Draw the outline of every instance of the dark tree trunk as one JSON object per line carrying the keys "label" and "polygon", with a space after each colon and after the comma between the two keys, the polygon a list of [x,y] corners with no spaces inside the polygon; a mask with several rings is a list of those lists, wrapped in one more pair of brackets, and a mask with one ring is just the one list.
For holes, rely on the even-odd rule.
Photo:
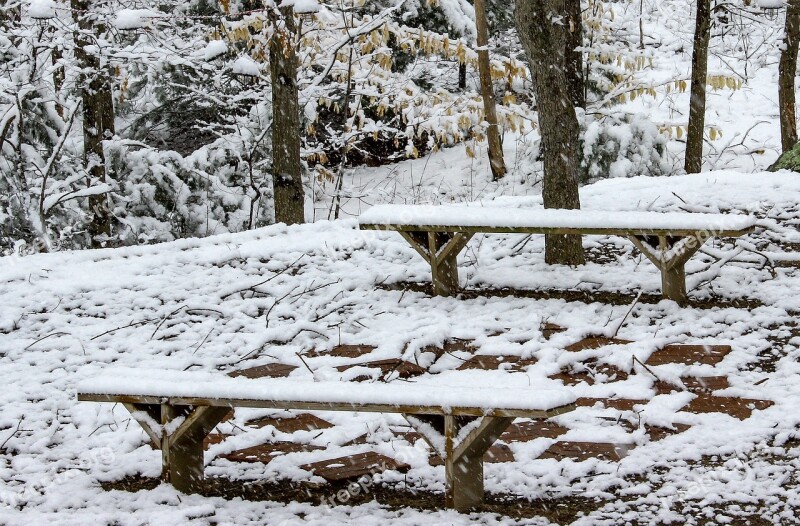
{"label": "dark tree trunk", "polygon": [[573,105],[582,108],[586,108],[584,70],[583,65],[583,54],[580,49],[583,45],[583,32],[581,6],[581,0],[566,0],[566,17],[565,22],[568,31],[566,41],[565,55],[566,69],[569,95]]}
{"label": "dark tree trunk", "polygon": [[[89,0],[71,0],[71,7],[76,14],[78,25],[78,31],[75,36],[75,56],[82,70],[79,82],[83,108],[84,161],[89,177],[88,185],[107,181],[106,166],[103,148],[103,140],[113,137],[115,133],[112,79],[109,70],[103,66],[99,57],[87,49],[105,32],[105,27],[99,23],[89,11],[90,5]],[[96,248],[106,246],[105,238],[110,237],[112,230],[112,219],[106,194],[89,196],[88,203],[92,218],[88,228],[92,247]]]}
{"label": "dark tree trunk", "polygon": [[304,222],[304,189],[302,181],[301,150],[301,127],[297,80],[298,60],[296,50],[297,27],[294,18],[292,6],[281,9],[281,16],[274,15],[273,20],[276,30],[269,44],[270,58],[270,72],[272,87],[273,121],[272,126],[273,154],[273,178],[275,219],[277,223],[296,224]]}
{"label": "dark tree trunk", "polygon": [[499,180],[507,173],[503,155],[502,143],[496,109],[496,104],[491,73],[491,66],[488,48],[489,32],[486,11],[485,0],[474,0],[474,5],[476,21],[479,71],[481,90],[484,106],[485,119],[488,124],[487,136],[490,164],[494,180]]}
{"label": "dark tree trunk", "polygon": [[65,71],[63,66],[59,63],[63,56],[61,48],[56,47],[51,50],[51,60],[53,67],[53,78],[54,92],[56,104],[56,110],[60,116],[64,116],[63,110],[64,108],[61,103],[61,93],[65,80]]}
{"label": "dark tree trunk", "polygon": [[787,6],[784,42],[779,64],[779,108],[782,148],[784,152],[791,150],[798,141],[796,114],[795,78],[797,69],[798,50],[800,43],[800,0],[789,0]]}
{"label": "dark tree trunk", "polygon": [[[580,209],[580,204],[577,175],[579,163],[579,127],[573,104],[569,93],[565,53],[568,37],[568,26],[552,22],[565,13],[565,0],[516,0],[516,22],[517,30],[530,64],[541,132],[544,163],[543,199],[545,208]],[[549,263],[575,265],[585,263],[580,235],[547,235],[545,259]]]}
{"label": "dark tree trunk", "polygon": [[693,48],[690,105],[685,162],[685,172],[690,173],[700,173],[702,169],[702,160],[705,120],[707,72],[711,22],[711,0],[697,0],[696,24]]}
{"label": "dark tree trunk", "polygon": [[467,84],[467,66],[465,62],[459,64],[459,89],[462,91],[466,90]]}

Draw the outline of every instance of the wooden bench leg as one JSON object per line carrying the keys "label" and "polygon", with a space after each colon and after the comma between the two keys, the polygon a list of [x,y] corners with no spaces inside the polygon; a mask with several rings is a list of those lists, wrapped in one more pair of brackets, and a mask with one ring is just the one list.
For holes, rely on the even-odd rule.
{"label": "wooden bench leg", "polygon": [[436,232],[408,232],[400,231],[400,233],[431,266],[432,281],[434,296],[451,296],[459,290],[459,283],[457,261],[457,257],[460,252],[467,244],[471,238],[472,234],[466,233]]}
{"label": "wooden bench leg", "polygon": [[684,304],[688,302],[688,298],[686,290],[685,275],[685,266],[681,264],[668,269],[664,268],[661,269],[662,283],[662,297],[666,299],[672,300],[680,304]]}
{"label": "wooden bench leg", "polygon": [[[488,449],[515,419],[510,417],[455,417],[451,415],[439,416],[407,415],[408,420],[444,460],[446,485],[445,501],[446,507],[464,511],[480,506],[484,499],[483,457]],[[466,431],[466,436],[459,435]]]}
{"label": "wooden bench leg", "polygon": [[[172,485],[179,491],[186,493],[194,493],[201,489],[204,475],[203,448],[203,440],[230,410],[226,407],[190,406],[178,406],[166,404],[156,405],[125,404],[133,416],[141,425],[155,446],[161,450],[162,460],[162,480]],[[175,421],[180,418],[180,422]]]}
{"label": "wooden bench leg", "polygon": [[705,232],[699,232],[694,235],[685,237],[670,245],[666,236],[658,236],[659,246],[656,248],[637,236],[629,236],[629,238],[644,255],[660,269],[662,280],[662,297],[684,305],[688,302],[685,274],[685,264],[702,246],[711,236]]}
{"label": "wooden bench leg", "polygon": [[179,491],[186,493],[195,493],[201,489],[204,477],[203,440],[224,417],[230,410],[226,407],[219,407],[199,406],[194,408],[185,406],[175,406],[164,404],[162,408],[162,426],[168,431],[173,420],[179,417],[185,417],[178,427],[162,434],[162,479],[171,484]]}

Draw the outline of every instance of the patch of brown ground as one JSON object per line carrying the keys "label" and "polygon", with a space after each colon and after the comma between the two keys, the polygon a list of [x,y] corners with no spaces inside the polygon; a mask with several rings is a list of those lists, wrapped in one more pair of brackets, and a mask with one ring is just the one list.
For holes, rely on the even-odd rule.
{"label": "patch of brown ground", "polygon": [[[411,508],[423,510],[441,510],[444,506],[444,494],[413,489],[401,483],[394,486],[382,485],[367,486],[369,491],[347,492],[348,483],[342,482],[326,484],[287,481],[275,482],[251,482],[221,478],[210,478],[205,480],[201,494],[228,499],[240,498],[252,501],[303,502],[317,505],[324,504],[328,505],[335,504],[357,505],[373,501],[394,508]],[[531,501],[514,495],[487,494],[485,504],[476,510],[519,519],[525,518],[542,517],[556,524],[571,524],[580,514],[587,514],[601,507],[606,501],[593,498],[575,496]],[[137,491],[154,489],[160,482],[158,478],[128,477],[118,481],[102,483],[101,487],[105,490]],[[336,495],[343,491],[348,493],[347,502],[338,502]]]}
{"label": "patch of brown ground", "polygon": [[[491,297],[513,297],[545,300],[558,299],[570,302],[597,303],[603,303],[613,305],[629,305],[638,297],[635,293],[557,289],[547,289],[539,290],[504,288],[480,288],[460,290],[457,297],[464,299],[471,299]],[[718,308],[730,308],[753,309],[763,306],[762,302],[753,298],[724,298],[716,296],[705,298],[698,298],[689,296],[687,307],[703,309]],[[414,292],[428,295],[432,295],[432,285],[428,283],[399,282],[392,284],[382,284],[376,285],[377,289]],[[663,300],[662,295],[649,293],[640,295],[639,303],[650,304],[656,304]]]}

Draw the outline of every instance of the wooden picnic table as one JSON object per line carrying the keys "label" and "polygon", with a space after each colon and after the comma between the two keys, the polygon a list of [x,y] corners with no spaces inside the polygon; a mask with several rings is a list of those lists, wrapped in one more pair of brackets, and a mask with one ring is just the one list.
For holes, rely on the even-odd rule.
{"label": "wooden picnic table", "polygon": [[434,295],[451,296],[459,290],[457,256],[466,246],[472,236],[478,233],[612,235],[627,237],[662,273],[662,297],[682,303],[686,302],[685,264],[711,237],[737,237],[753,232],[757,220],[751,216],[727,214],[642,212],[636,211],[600,211],[549,209],[529,209],[494,206],[422,205],[378,205],[359,216],[360,229],[397,231],[431,266]]}
{"label": "wooden picnic table", "polygon": [[343,382],[313,382],[305,380],[232,378],[221,373],[173,371],[146,371],[125,368],[80,383],[77,397],[81,401],[121,403],[127,408],[162,454],[162,479],[184,493],[198,492],[203,478],[203,440],[232,408],[238,407],[309,410],[401,413],[445,461],[446,487],[446,506],[463,510],[479,505],[484,497],[483,455],[516,417],[545,419],[574,410],[575,397],[565,389],[470,387],[468,382],[462,385],[374,384]]}

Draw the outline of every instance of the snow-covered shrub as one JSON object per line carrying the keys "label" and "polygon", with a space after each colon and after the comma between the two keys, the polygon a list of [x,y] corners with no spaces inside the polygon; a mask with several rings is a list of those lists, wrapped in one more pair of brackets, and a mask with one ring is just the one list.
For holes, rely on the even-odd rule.
{"label": "snow-covered shrub", "polygon": [[228,136],[217,140],[185,157],[174,151],[165,151],[117,143],[111,150],[110,162],[119,187],[115,193],[113,214],[119,223],[118,239],[121,244],[133,244],[166,241],[184,237],[198,237],[229,232],[237,232],[270,224],[273,220],[271,177],[261,162],[253,154],[249,160],[243,152],[254,151],[253,144],[242,144]]}
{"label": "snow-covered shrub", "polygon": [[660,176],[669,174],[670,167],[665,158],[667,140],[660,132],[657,126],[642,115],[617,117],[606,117],[600,120],[588,117],[583,120],[580,143],[581,158],[580,171],[580,182],[585,184],[604,178],[630,177],[639,175]]}

